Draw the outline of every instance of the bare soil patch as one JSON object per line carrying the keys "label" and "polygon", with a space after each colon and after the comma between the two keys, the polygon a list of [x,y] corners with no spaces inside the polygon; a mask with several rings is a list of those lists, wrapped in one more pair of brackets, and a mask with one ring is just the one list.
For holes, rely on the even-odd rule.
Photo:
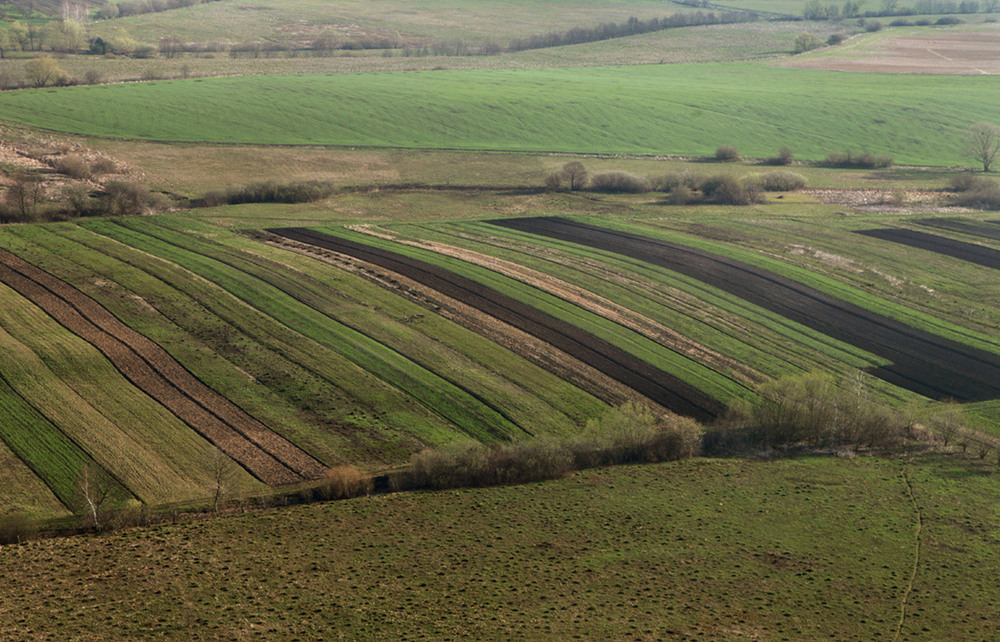
{"label": "bare soil patch", "polygon": [[128,380],[155,399],[263,482],[273,485],[289,483],[320,477],[326,469],[321,463],[268,428],[204,384],[153,341],[133,330],[92,299],[63,281],[5,251],[0,251],[0,280],[36,304],[62,325],[93,345],[106,356]]}
{"label": "bare soil patch", "polygon": [[824,334],[882,357],[892,363],[872,370],[874,375],[896,385],[931,398],[976,401],[1000,398],[1000,355],[987,352],[907,326],[897,321],[835,298],[769,271],[725,257],[659,240],[556,218],[498,219],[493,224],[614,252],[664,267],[697,279]]}
{"label": "bare soil patch", "polygon": [[938,28],[928,29],[926,33],[911,33],[896,35],[887,35],[876,40],[853,44],[849,42],[838,50],[817,55],[799,56],[779,64],[784,66],[801,68],[884,73],[961,74],[989,75],[1000,74],[1000,25],[984,25],[974,29]]}

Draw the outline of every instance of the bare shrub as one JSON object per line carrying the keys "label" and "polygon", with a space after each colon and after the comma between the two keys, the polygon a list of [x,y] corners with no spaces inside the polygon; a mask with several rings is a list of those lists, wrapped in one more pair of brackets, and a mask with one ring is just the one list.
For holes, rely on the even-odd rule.
{"label": "bare shrub", "polygon": [[962,173],[949,178],[947,190],[955,192],[965,192],[979,189],[990,186],[993,181],[986,178],[969,173]]}
{"label": "bare shrub", "polygon": [[28,540],[37,532],[37,525],[34,519],[26,513],[22,512],[14,512],[0,516],[0,544],[18,544]]}
{"label": "bare shrub", "polygon": [[715,152],[715,160],[722,162],[734,162],[740,160],[740,156],[736,148],[730,145],[720,145]]}
{"label": "bare shrub", "polygon": [[744,205],[761,202],[763,198],[763,191],[759,182],[750,177],[742,179],[727,175],[719,175],[710,178],[702,186],[702,192],[705,201],[725,205]]}
{"label": "bare shrub", "polygon": [[807,182],[804,176],[797,173],[788,171],[773,171],[762,174],[759,178],[761,185],[765,191],[776,191],[780,192],[793,191],[804,188]]}
{"label": "bare shrub", "polygon": [[960,193],[956,198],[955,202],[959,205],[989,210],[1000,210],[1000,182],[985,180],[981,184],[974,188]]}
{"label": "bare shrub", "polygon": [[64,186],[62,194],[66,204],[67,213],[72,216],[88,216],[94,214],[97,208],[97,204],[94,198],[92,198],[92,191],[87,185],[77,183]]}
{"label": "bare shrub", "polygon": [[793,160],[793,154],[790,148],[786,147],[782,147],[778,152],[777,156],[767,159],[767,164],[772,165],[786,166],[791,164]]}
{"label": "bare shrub", "polygon": [[74,179],[82,180],[90,178],[91,174],[91,169],[89,164],[82,157],[77,154],[69,154],[60,157],[55,161],[55,170]]}
{"label": "bare shrub", "polygon": [[648,179],[651,186],[654,191],[663,192],[670,192],[674,190],[679,186],[683,184],[683,175],[674,172],[667,173],[652,177]]}
{"label": "bare shrub", "polygon": [[93,85],[100,84],[103,79],[103,74],[96,70],[91,69],[86,71],[84,75],[84,82],[89,85]]}
{"label": "bare shrub", "polygon": [[100,157],[93,161],[90,168],[92,173],[97,175],[114,173],[117,171],[117,167],[113,160],[105,157]]}
{"label": "bare shrub", "polygon": [[333,500],[344,499],[363,496],[370,494],[372,490],[372,478],[356,467],[347,465],[329,468],[319,489],[322,499]]}
{"label": "bare shrub", "polygon": [[142,214],[163,204],[143,186],[136,183],[125,181],[110,181],[104,185],[104,195],[101,200],[101,208],[104,214],[110,216],[130,216]]}
{"label": "bare shrub", "polygon": [[589,190],[597,192],[608,193],[645,193],[652,190],[652,186],[648,180],[640,176],[626,172],[615,171],[597,174],[591,177]]}
{"label": "bare shrub", "polygon": [[869,152],[864,152],[860,154],[855,154],[850,151],[843,153],[832,153],[827,156],[825,163],[827,166],[839,168],[854,168],[867,169],[886,168],[891,166],[893,161],[892,157],[887,155],[874,155]]}
{"label": "bare shrub", "polygon": [[695,202],[698,198],[697,194],[690,188],[686,185],[682,184],[671,190],[668,198],[668,202],[675,205],[685,205]]}
{"label": "bare shrub", "polygon": [[803,445],[814,447],[884,447],[899,443],[906,433],[907,423],[899,412],[868,393],[867,375],[859,372],[838,382],[828,375],[816,373],[785,377],[761,386],[759,400],[753,403],[738,399],[730,404],[721,426],[705,437],[705,449],[711,452],[724,452],[743,448],[780,447]]}
{"label": "bare shrub", "polygon": [[275,203],[296,203],[313,202],[328,197],[335,191],[335,187],[332,183],[320,181],[295,181],[282,183],[275,181],[261,181],[238,187],[233,187],[223,192],[211,192],[199,202],[204,205],[206,200],[220,201],[214,204]]}
{"label": "bare shrub", "polygon": [[27,172],[18,172],[10,176],[13,182],[9,185],[4,197],[4,207],[0,214],[0,220],[7,222],[24,222],[32,220],[36,217],[39,204],[43,198],[44,192],[42,179],[38,174]]}

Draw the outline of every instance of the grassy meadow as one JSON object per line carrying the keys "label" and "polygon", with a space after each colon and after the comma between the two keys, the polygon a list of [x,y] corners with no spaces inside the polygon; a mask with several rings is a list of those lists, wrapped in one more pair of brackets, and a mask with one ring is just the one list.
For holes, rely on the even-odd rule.
{"label": "grassy meadow", "polygon": [[54,539],[0,551],[0,571],[9,579],[0,590],[0,635],[13,638],[48,637],[80,640],[114,625],[117,636],[173,639],[263,637],[432,638],[483,637],[645,639],[894,639],[988,639],[996,628],[997,494],[995,465],[952,456],[920,454],[898,458],[707,459],[586,471],[562,480],[514,487],[403,494],[249,513],[86,538]]}
{"label": "grassy meadow", "polygon": [[[322,76],[276,76],[186,80],[10,92],[0,95],[0,106],[6,118],[35,127],[78,134],[165,141],[323,145],[439,149],[711,155],[720,144],[734,145],[746,156],[765,157],[788,145],[803,159],[820,160],[833,151],[869,151],[892,156],[897,163],[949,166],[963,163],[962,138],[969,126],[998,112],[989,77],[897,76],[780,69],[757,65],[701,64],[602,68],[479,72],[453,71]],[[145,116],[153,108],[163,109],[164,116],[153,120]]]}

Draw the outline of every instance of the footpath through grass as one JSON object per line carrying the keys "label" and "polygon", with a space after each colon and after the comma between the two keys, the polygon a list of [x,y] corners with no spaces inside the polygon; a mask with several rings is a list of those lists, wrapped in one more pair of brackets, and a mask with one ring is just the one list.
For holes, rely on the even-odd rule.
{"label": "footpath through grass", "polygon": [[123,637],[228,638],[243,636],[316,638],[336,631],[348,638],[432,637],[658,639],[892,639],[901,621],[903,638],[992,639],[997,625],[1000,520],[994,508],[1000,499],[995,465],[953,455],[923,454],[911,459],[817,458],[765,461],[696,459],[664,464],[584,471],[564,480],[513,487],[399,494],[245,514],[90,537],[47,540],[0,550],[0,575],[18,578],[0,587],[0,638],[54,635],[71,640],[110,630]]}

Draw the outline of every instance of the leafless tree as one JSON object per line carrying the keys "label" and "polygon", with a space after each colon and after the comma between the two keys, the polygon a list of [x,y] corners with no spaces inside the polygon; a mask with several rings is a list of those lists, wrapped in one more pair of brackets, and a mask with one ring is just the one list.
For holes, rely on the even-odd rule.
{"label": "leafless tree", "polygon": [[113,486],[109,479],[104,475],[92,464],[87,464],[81,470],[77,478],[77,489],[85,509],[89,512],[95,530],[101,530],[104,511],[107,503],[110,499]]}
{"label": "leafless tree", "polygon": [[571,191],[582,189],[586,183],[588,175],[587,171],[582,163],[578,161],[573,161],[566,163],[563,167],[562,172],[566,179],[568,186]]}
{"label": "leafless tree", "polygon": [[970,129],[967,142],[967,149],[971,156],[978,162],[982,163],[984,172],[989,172],[992,164],[1000,151],[1000,128],[990,122],[979,122]]}
{"label": "leafless tree", "polygon": [[212,452],[210,466],[210,470],[213,487],[213,507],[215,512],[218,512],[221,504],[226,495],[232,490],[233,480],[237,471],[237,467],[231,458],[219,449],[213,447]]}

